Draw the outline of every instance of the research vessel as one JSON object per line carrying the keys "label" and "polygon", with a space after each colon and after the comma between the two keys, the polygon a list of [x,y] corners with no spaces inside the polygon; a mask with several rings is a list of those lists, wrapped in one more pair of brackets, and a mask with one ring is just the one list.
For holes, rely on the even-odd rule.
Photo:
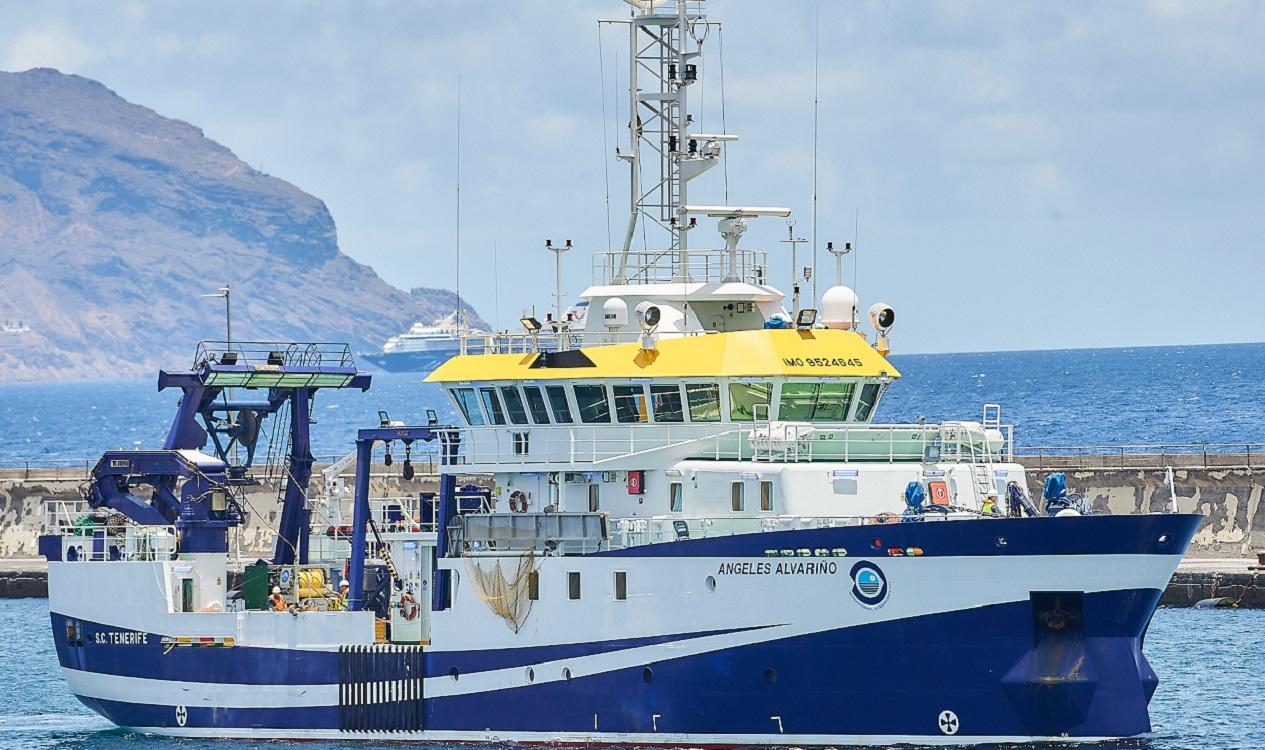
{"label": "research vessel", "polygon": [[[94,466],[81,509],[53,508],[39,546],[49,562],[49,604],[56,652],[70,691],[119,726],[156,734],[203,737],[668,746],[823,746],[1093,740],[1144,735],[1157,679],[1141,649],[1150,618],[1200,519],[1190,514],[1097,515],[1069,497],[1056,476],[1037,499],[996,406],[964,422],[875,423],[884,393],[901,375],[886,357],[895,311],[877,302],[866,316],[842,281],[806,306],[770,285],[766,254],[738,246],[747,223],[787,215],[786,208],[691,204],[688,183],[714,165],[730,135],[693,133],[687,105],[709,26],[700,2],[638,3],[620,23],[631,44],[630,193],[625,247],[598,255],[583,324],[550,326],[524,315],[522,332],[483,337],[480,352],[455,355],[428,376],[451,401],[452,420],[382,421],[359,430],[353,450],[313,484],[312,405],[323,389],[368,389],[371,382],[342,345],[203,343],[189,368],[160,372],[157,385],[183,394],[162,449],[109,451]],[[426,454],[437,466],[435,491],[392,492]],[[668,244],[653,253],[630,247],[639,221],[661,228]],[[689,240],[701,221],[717,220],[724,249],[694,249]],[[272,535],[270,554],[242,553],[248,529]],[[267,472],[280,480],[274,506],[259,504]],[[640,163],[661,169],[656,183],[639,184]],[[256,460],[263,434],[279,461]]]}

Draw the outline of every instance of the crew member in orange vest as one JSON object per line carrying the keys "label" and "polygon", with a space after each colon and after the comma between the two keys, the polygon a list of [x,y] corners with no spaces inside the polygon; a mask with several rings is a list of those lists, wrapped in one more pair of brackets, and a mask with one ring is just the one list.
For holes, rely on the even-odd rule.
{"label": "crew member in orange vest", "polygon": [[273,611],[284,612],[288,612],[288,606],[284,597],[282,596],[280,587],[274,585],[269,601],[270,606]]}

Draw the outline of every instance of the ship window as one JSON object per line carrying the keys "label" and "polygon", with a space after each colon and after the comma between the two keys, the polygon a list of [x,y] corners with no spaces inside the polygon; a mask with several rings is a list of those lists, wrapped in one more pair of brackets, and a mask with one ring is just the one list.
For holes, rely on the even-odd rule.
{"label": "ship window", "polygon": [[818,421],[841,422],[846,418],[854,386],[849,382],[817,382],[815,383],[784,383],[781,388],[780,402],[778,419],[788,421]]}
{"label": "ship window", "polygon": [[502,425],[506,424],[505,416],[494,388],[480,388],[480,392],[485,407],[491,423],[498,425]]}
{"label": "ship window", "polygon": [[730,382],[729,387],[730,407],[731,419],[735,421],[753,421],[757,416],[766,417],[768,404],[770,400],[771,384],[766,381],[761,382]]}
{"label": "ship window", "polygon": [[501,389],[502,397],[511,422],[515,424],[527,424],[528,420],[526,411],[522,397],[515,386],[503,386]]}
{"label": "ship window", "polygon": [[774,501],[774,492],[773,481],[760,481],[760,511],[772,512]]}
{"label": "ship window", "polygon": [[561,424],[571,424],[573,420],[568,402],[566,388],[562,386],[547,386],[546,391],[553,414],[554,422]]}
{"label": "ship window", "polygon": [[683,484],[680,482],[671,482],[669,486],[669,498],[670,512],[678,513],[683,511]]}
{"label": "ship window", "polygon": [[617,421],[621,423],[643,423],[648,421],[647,407],[644,388],[638,384],[633,386],[614,386],[614,404]]}
{"label": "ship window", "polygon": [[602,385],[576,385],[575,390],[576,401],[581,421],[585,423],[605,423],[610,422],[610,412],[607,398],[606,387]]}
{"label": "ship window", "polygon": [[535,601],[539,600],[539,571],[528,571],[527,576],[527,592],[529,601]]}
{"label": "ship window", "polygon": [[463,416],[468,424],[474,426],[482,425],[484,422],[477,396],[472,388],[458,388],[453,390],[454,397]]}
{"label": "ship window", "polygon": [[879,392],[881,386],[877,383],[867,383],[861,390],[853,419],[856,421],[868,421],[875,405],[878,399]]}
{"label": "ship window", "polygon": [[624,571],[616,571],[614,575],[614,598],[618,601],[625,601],[627,598],[627,573]]}
{"label": "ship window", "polygon": [[731,510],[735,512],[740,512],[744,510],[744,504],[745,484],[741,481],[736,481],[731,483]]}
{"label": "ship window", "polygon": [[686,393],[691,422],[715,422],[720,420],[720,393],[718,384],[686,384]]}
{"label": "ship window", "polygon": [[570,600],[579,600],[581,597],[581,585],[580,572],[573,571],[568,573],[568,596]]}
{"label": "ship window", "polygon": [[532,420],[535,424],[549,424],[550,421],[545,399],[538,386],[523,386],[523,390]]}
{"label": "ship window", "polygon": [[593,483],[588,485],[588,512],[595,513],[600,510],[600,484]]}
{"label": "ship window", "polygon": [[654,416],[655,422],[679,423],[684,421],[683,408],[679,386],[675,385],[650,385]]}

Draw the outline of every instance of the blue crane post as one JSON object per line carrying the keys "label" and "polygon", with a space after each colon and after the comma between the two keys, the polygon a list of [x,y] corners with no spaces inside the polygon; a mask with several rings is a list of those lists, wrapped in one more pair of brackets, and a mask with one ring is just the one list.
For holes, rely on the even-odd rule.
{"label": "blue crane post", "polygon": [[363,433],[356,441],[356,468],[354,496],[351,558],[349,562],[350,587],[348,609],[354,611],[361,611],[364,600],[364,572],[366,552],[366,530],[369,514],[368,497],[373,439],[364,437]]}

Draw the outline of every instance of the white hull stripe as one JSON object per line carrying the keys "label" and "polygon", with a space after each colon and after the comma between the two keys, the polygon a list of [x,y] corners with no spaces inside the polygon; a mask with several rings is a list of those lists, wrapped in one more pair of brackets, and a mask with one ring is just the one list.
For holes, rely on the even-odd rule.
{"label": "white hull stripe", "polygon": [[1095,743],[1119,739],[1104,737],[1074,737],[891,735],[736,734],[638,733],[478,732],[447,731],[397,732],[346,732],[338,730],[233,728],[168,728],[128,727],[136,731],[169,736],[268,739],[345,740],[441,742],[516,743],[550,745],[620,745],[694,747],[717,746],[818,746],[887,746],[898,745],[953,746],[989,744],[1070,743]]}

